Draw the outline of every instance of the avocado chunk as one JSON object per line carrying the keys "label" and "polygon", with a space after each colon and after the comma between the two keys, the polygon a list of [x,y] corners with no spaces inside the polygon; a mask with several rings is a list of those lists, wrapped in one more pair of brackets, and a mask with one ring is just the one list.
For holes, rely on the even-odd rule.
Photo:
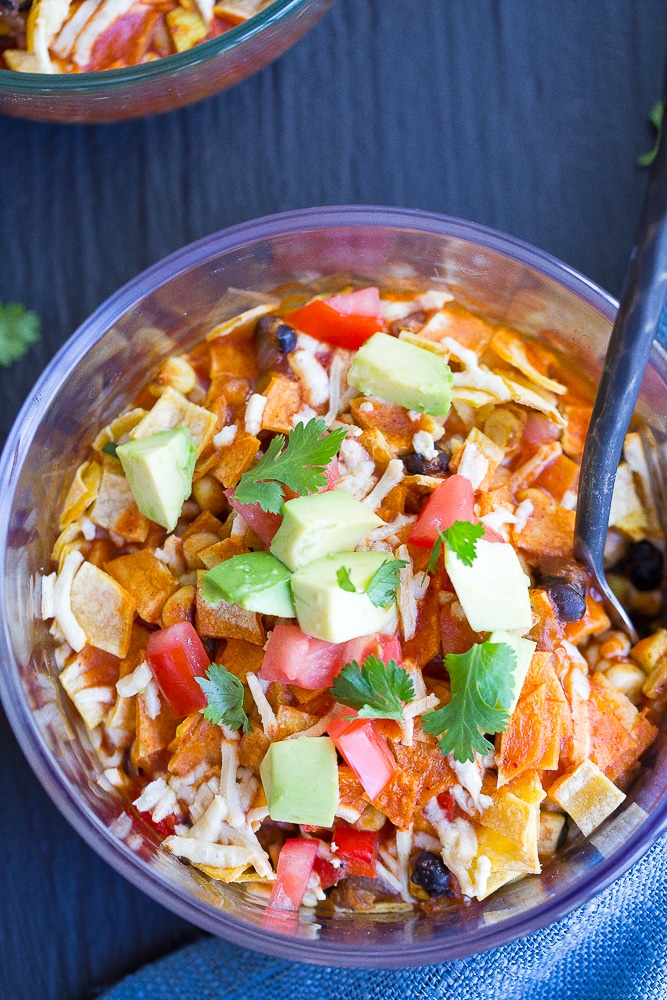
{"label": "avocado chunk", "polygon": [[492,631],[497,629],[527,631],[532,627],[532,615],[528,590],[530,581],[524,572],[515,550],[510,544],[502,542],[491,542],[482,538],[477,541],[475,558],[470,566],[465,565],[453,551],[445,545],[445,567],[470,626],[475,631]]}
{"label": "avocado chunk", "polygon": [[504,630],[496,630],[487,635],[487,641],[491,643],[503,643],[510,646],[516,654],[516,663],[513,673],[513,690],[512,699],[507,709],[509,716],[513,713],[517,703],[526,677],[529,669],[533,654],[536,648],[536,643],[532,640],[518,636]]}
{"label": "avocado chunk", "polygon": [[[375,606],[365,591],[373,576],[383,563],[394,558],[388,553],[371,551],[367,552],[348,552],[333,554],[309,563],[295,572],[290,580],[299,627],[310,636],[335,643],[377,632],[392,632],[396,622],[396,607],[393,601],[388,608]],[[340,569],[346,569],[355,592],[343,589],[337,576]]]}
{"label": "avocado chunk", "polygon": [[366,395],[378,396],[414,411],[440,416],[447,415],[451,405],[453,377],[450,367],[439,355],[384,333],[376,333],[361,346],[354,357],[348,375],[348,383]]}
{"label": "avocado chunk", "polygon": [[332,827],[339,800],[337,754],[331,737],[304,737],[276,742],[271,744],[260,766],[260,774],[267,800],[270,818],[274,821],[328,827]]}
{"label": "avocado chunk", "polygon": [[133,440],[118,446],[116,453],[124,472],[138,508],[142,514],[170,531],[175,527],[186,499],[190,496],[196,455],[196,449],[186,429],[182,425],[170,430],[160,431],[141,439]]}
{"label": "avocado chunk", "polygon": [[384,523],[380,517],[345,490],[335,490],[293,498],[283,505],[283,520],[270,545],[270,551],[292,570],[296,570],[313,561],[333,552],[351,551],[368,532]]}
{"label": "avocado chunk", "polygon": [[287,567],[269,552],[260,551],[237,555],[214,566],[204,574],[202,596],[208,604],[215,606],[224,601],[241,605],[245,610],[282,617],[295,617],[295,612],[289,583],[291,574]]}

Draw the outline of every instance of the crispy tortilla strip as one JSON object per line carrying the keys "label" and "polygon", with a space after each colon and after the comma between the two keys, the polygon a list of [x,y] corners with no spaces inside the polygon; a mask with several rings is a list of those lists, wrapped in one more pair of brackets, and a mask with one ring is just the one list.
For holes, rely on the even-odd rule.
{"label": "crispy tortilla strip", "polygon": [[276,714],[277,728],[275,738],[277,740],[285,739],[290,736],[308,729],[318,722],[318,717],[287,704],[280,704]]}
{"label": "crispy tortilla strip", "polygon": [[576,493],[579,477],[579,465],[564,454],[560,454],[557,458],[542,470],[535,480],[534,485],[548,492],[557,503],[561,503],[565,494],[569,492]]}
{"label": "crispy tortilla strip", "polygon": [[376,429],[381,432],[393,457],[402,454],[414,451],[412,442],[415,434],[422,429],[420,419],[412,420],[407,410],[402,406],[376,398],[359,397],[352,400],[350,404],[350,410],[356,423],[362,428],[368,430]]}
{"label": "crispy tortilla strip", "polygon": [[556,770],[559,764],[561,744],[565,726],[566,706],[565,696],[555,671],[553,655],[547,652],[535,652],[532,657],[531,665],[516,706],[505,731],[500,735],[497,759],[499,788],[508,782],[528,771]]}
{"label": "crispy tortilla strip", "polygon": [[409,829],[415,812],[423,806],[425,802],[457,783],[458,779],[436,744],[415,741],[411,747],[405,746],[391,738],[389,744],[396,759],[397,767],[396,772],[389,783],[372,804],[389,818],[399,830]]}
{"label": "crispy tortilla strip", "polygon": [[509,485],[514,492],[518,492],[534,484],[540,475],[562,455],[562,449],[559,441],[552,441],[540,445],[532,455],[520,466],[511,473]]}
{"label": "crispy tortilla strip", "polygon": [[521,501],[530,500],[533,509],[519,533],[510,525],[510,532],[513,543],[526,557],[531,564],[538,565],[545,556],[571,557],[574,541],[574,533],[575,511],[566,509],[556,504],[542,489],[530,488],[519,493],[517,498]]}
{"label": "crispy tortilla strip", "polygon": [[561,442],[565,454],[576,461],[580,461],[583,453],[583,449],[593,407],[589,405],[577,404],[567,404],[562,408],[567,422]]}
{"label": "crispy tortilla strip", "polygon": [[565,638],[574,645],[578,645],[585,636],[598,634],[607,630],[612,625],[604,609],[602,603],[595,600],[591,594],[587,593],[585,598],[586,610],[581,620],[565,624]]}
{"label": "crispy tortilla strip", "polygon": [[78,654],[74,660],[65,667],[59,678],[63,687],[75,705],[88,729],[92,729],[104,721],[116,699],[115,685],[119,677],[119,658],[98,648],[87,645]]}
{"label": "crispy tortilla strip", "polygon": [[250,733],[243,734],[239,742],[239,762],[240,766],[247,767],[257,771],[270,745],[271,741],[264,733],[262,728],[259,726]]}
{"label": "crispy tortilla strip", "polygon": [[168,748],[174,738],[177,724],[166,701],[162,698],[160,712],[153,720],[147,712],[144,697],[139,695],[135,698],[136,710],[136,721],[135,736],[130,753],[131,764],[136,770],[148,774],[165,771],[171,755]]}
{"label": "crispy tortilla strip", "polygon": [[210,378],[216,379],[222,376],[228,375],[253,381],[260,375],[251,339],[246,336],[214,336],[209,333],[210,369]]}
{"label": "crispy tortilla strip", "polygon": [[501,327],[496,330],[489,346],[499,357],[517,369],[533,383],[548,392],[562,395],[567,391],[564,385],[548,377],[536,368],[529,356],[529,345],[514,331]]}
{"label": "crispy tortilla strip", "polygon": [[446,304],[443,309],[437,312],[420,332],[419,336],[432,341],[440,341],[446,337],[453,337],[463,346],[480,354],[491,339],[496,329],[491,323],[475,315],[458,303],[453,301]]}
{"label": "crispy tortilla strip", "polygon": [[89,515],[91,520],[98,526],[121,536],[127,543],[144,543],[149,533],[151,525],[150,520],[140,513],[119,461],[105,454],[102,472],[102,476],[96,500]]}
{"label": "crispy tortilla strip", "polygon": [[422,668],[432,659],[440,653],[441,645],[439,588],[432,584],[428,588],[424,597],[418,604],[417,621],[415,634],[409,639],[403,643],[403,659],[412,661],[417,667]]}
{"label": "crispy tortilla strip", "polygon": [[[214,341],[219,338],[228,337],[231,333],[251,324],[255,324],[261,317],[270,313],[278,308],[280,304],[278,300],[267,300],[240,313],[218,324],[208,333],[206,338],[208,342]],[[250,296],[256,293],[236,292],[243,295],[247,301]],[[255,3],[259,0],[238,0],[239,3],[247,2]]]}
{"label": "crispy tortilla strip", "polygon": [[274,374],[263,393],[267,401],[263,411],[261,424],[262,429],[285,434],[289,434],[293,426],[293,417],[302,408],[303,402],[300,384],[284,375],[280,374]]}
{"label": "crispy tortilla strip", "polygon": [[216,416],[208,410],[191,402],[180,393],[171,387],[167,387],[147,414],[130,432],[131,439],[142,439],[160,431],[171,430],[179,426],[185,427],[196,449],[197,457],[201,454],[204,448],[211,440],[215,432],[217,420]]}
{"label": "crispy tortilla strip", "polygon": [[222,657],[222,661],[227,669],[243,682],[249,672],[257,673],[261,667],[264,657],[264,651],[262,647],[255,644],[239,638],[229,638],[226,643]]}
{"label": "crispy tortilla strip", "polygon": [[[530,770],[493,793],[493,804],[482,813],[477,822],[483,827],[493,830],[514,844],[517,851],[501,862],[501,866],[524,871],[539,871],[538,862],[539,807],[546,794],[542,787],[536,770]],[[483,845],[479,845],[484,854]]]}
{"label": "crispy tortilla strip", "polygon": [[134,598],[115,580],[108,574],[92,564],[84,562],[75,576],[71,589],[71,607],[74,615],[86,635],[89,644],[121,658],[125,657],[129,651],[136,604]]}
{"label": "crispy tortilla strip", "polygon": [[588,836],[597,826],[621,804],[625,796],[599,769],[591,760],[585,760],[575,768],[567,772],[556,780],[549,788],[548,797],[568,813],[579,827],[584,835]]}
{"label": "crispy tortilla strip", "polygon": [[549,597],[548,592],[541,588],[531,588],[529,592],[533,621],[533,625],[525,637],[536,642],[538,651],[552,651],[559,645],[565,634],[565,625],[560,619]]}
{"label": "crispy tortilla strip", "polygon": [[[267,0],[221,0],[221,2],[215,4],[214,9],[216,15],[236,24],[242,23],[254,16],[267,6]],[[262,315],[271,311],[276,308],[277,303],[269,303],[266,305],[250,311],[250,312]],[[264,312],[259,312],[260,308]]]}
{"label": "crispy tortilla strip", "polygon": [[556,399],[553,394],[540,390],[528,384],[519,376],[511,375],[502,371],[501,375],[511,394],[513,400],[522,405],[546,414],[560,427],[567,428],[567,418],[561,414],[558,408]]}
{"label": "crispy tortilla strip", "polygon": [[204,571],[200,570],[197,572],[196,621],[197,632],[202,636],[217,638],[238,638],[263,646],[266,640],[266,634],[261,615],[244,609],[238,605],[222,601],[214,608],[203,599],[201,590],[203,583]]}
{"label": "crispy tortilla strip", "polygon": [[468,434],[462,446],[449,463],[450,471],[457,472],[469,479],[475,491],[479,489],[483,490],[488,488],[494,473],[504,458],[504,450],[477,428],[473,427]]}
{"label": "crispy tortilla strip", "polygon": [[95,451],[102,452],[105,445],[110,442],[121,443],[126,439],[130,431],[146,416],[146,410],[140,407],[138,407],[121,414],[113,420],[100,431],[94,440],[92,446]]}
{"label": "crispy tortilla strip", "polygon": [[154,624],[159,624],[163,607],[166,601],[179,587],[178,581],[166,566],[149,549],[143,549],[136,552],[116,558],[105,565],[106,572],[121,585],[135,600],[137,613],[144,621]]}
{"label": "crispy tortilla strip", "polygon": [[[115,704],[108,716],[106,722],[106,728],[115,746],[124,748],[130,746],[136,731],[136,707],[134,698],[117,695]],[[122,678],[133,672],[136,668],[145,658],[145,652],[150,630],[140,623],[135,622],[132,628],[130,647],[126,657],[120,661],[118,677]]]}
{"label": "crispy tortilla strip", "polygon": [[97,497],[102,474],[102,468],[99,462],[83,462],[78,468],[64,503],[59,526],[62,530],[84,513]]}
{"label": "crispy tortilla strip", "polygon": [[240,536],[232,536],[198,550],[197,555],[203,566],[207,569],[209,569],[221,562],[240,554],[244,554],[250,551],[243,540]]}
{"label": "crispy tortilla strip", "polygon": [[596,672],[590,680],[589,714],[591,721],[591,743],[590,758],[611,781],[616,781],[637,762],[640,756],[654,740],[658,732],[619,689],[615,688],[602,673]]}
{"label": "crispy tortilla strip", "polygon": [[171,774],[181,778],[205,761],[210,767],[221,765],[221,730],[198,712],[186,717],[178,726],[175,735],[168,748],[172,755],[167,767]]}
{"label": "crispy tortilla strip", "polygon": [[226,488],[232,488],[237,485],[241,477],[251,466],[260,446],[260,442],[258,438],[240,428],[231,444],[221,448],[219,462],[210,471],[222,484]]}
{"label": "crispy tortilla strip", "polygon": [[635,486],[633,471],[627,462],[621,462],[618,467],[613,491],[611,507],[609,518],[609,526],[615,527],[635,541],[639,541],[646,537],[649,526],[648,518]]}

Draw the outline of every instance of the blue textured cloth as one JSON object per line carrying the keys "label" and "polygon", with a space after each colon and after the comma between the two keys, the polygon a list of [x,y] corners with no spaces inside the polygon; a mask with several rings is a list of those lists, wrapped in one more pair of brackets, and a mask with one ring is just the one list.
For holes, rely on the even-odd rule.
{"label": "blue textured cloth", "polygon": [[273,1000],[280,996],[295,1000],[462,1000],[559,1000],[571,997],[580,1000],[660,1000],[667,997],[667,839],[665,835],[633,869],[583,907],[557,923],[525,939],[472,958],[414,969],[377,971],[319,967],[273,959],[208,937],[144,968],[105,993],[103,1000]]}

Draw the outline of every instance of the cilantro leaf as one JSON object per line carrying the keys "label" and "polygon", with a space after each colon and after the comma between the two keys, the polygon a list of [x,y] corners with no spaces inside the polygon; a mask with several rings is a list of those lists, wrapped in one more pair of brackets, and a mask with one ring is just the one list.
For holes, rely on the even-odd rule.
{"label": "cilantro leaf", "polygon": [[234,497],[240,503],[258,503],[265,512],[280,513],[284,499],[283,485],[301,495],[315,492],[325,484],[324,469],[337,453],[347,432],[343,427],[326,434],[326,424],[322,418],[314,418],[306,423],[298,422],[286,442],[285,435],[279,434],[274,437],[262,459],[255,466],[244,473],[234,491]]}
{"label": "cilantro leaf", "polygon": [[15,303],[4,304],[0,301],[0,367],[8,367],[23,356],[31,345],[39,339],[40,319],[34,311],[26,310],[21,304]]}
{"label": "cilantro leaf", "polygon": [[406,670],[398,666],[393,658],[386,664],[375,655],[368,655],[361,666],[356,661],[346,664],[334,680],[331,691],[335,700],[357,710],[360,718],[389,718],[398,721],[402,721],[404,704],[412,701],[415,695],[413,682]]}
{"label": "cilantro leaf", "polygon": [[251,732],[251,727],[247,716],[243,708],[244,687],[241,681],[221,664],[212,663],[206,671],[206,678],[197,677],[195,678],[206,696],[208,704],[203,714],[205,718],[215,724],[222,723],[234,730],[242,728],[245,733]]}
{"label": "cilantro leaf", "polygon": [[440,532],[432,548],[427,568],[428,573],[435,572],[443,543],[458,556],[465,566],[471,566],[476,556],[476,543],[484,534],[484,525],[458,520],[453,523],[450,527]]}
{"label": "cilantro leaf", "polygon": [[110,439],[102,448],[102,452],[112,455],[113,457],[117,457],[117,452],[118,444]]}
{"label": "cilantro leaf", "polygon": [[378,607],[387,608],[395,600],[396,592],[399,582],[400,570],[408,564],[405,560],[395,559],[388,559],[380,565],[371,578],[366,588],[366,593],[373,604]]}
{"label": "cilantro leaf", "polygon": [[342,566],[338,568],[336,573],[337,581],[342,590],[347,592],[356,593],[356,589],[351,580],[348,567]]}
{"label": "cilantro leaf", "polygon": [[638,166],[647,167],[651,165],[657,154],[663,121],[664,109],[664,100],[659,100],[652,108],[649,114],[649,121],[656,131],[656,136],[654,145],[652,149],[638,158],[636,162]]}
{"label": "cilantro leaf", "polygon": [[451,699],[448,705],[423,715],[422,720],[423,732],[440,737],[438,745],[444,755],[453,754],[455,760],[462,762],[474,759],[474,750],[486,755],[493,747],[483,734],[505,731],[509,719],[508,708],[512,701],[513,691],[512,677],[516,664],[516,653],[508,644],[486,642],[474,644],[468,652],[459,654],[449,653],[445,658],[445,667],[449,673],[451,685]]}

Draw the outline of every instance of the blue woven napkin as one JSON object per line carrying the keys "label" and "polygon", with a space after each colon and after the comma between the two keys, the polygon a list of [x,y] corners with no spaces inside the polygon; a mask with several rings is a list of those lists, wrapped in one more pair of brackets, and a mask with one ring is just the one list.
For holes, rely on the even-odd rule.
{"label": "blue woven napkin", "polygon": [[553,1000],[572,997],[578,1000],[664,1000],[667,996],[667,836],[663,837],[634,868],[590,902],[559,922],[522,940],[465,960],[405,970],[370,971],[311,966],[267,957],[207,936],[132,975],[104,994],[102,1000],[274,1000],[279,996],[294,1000],[482,1000]]}

